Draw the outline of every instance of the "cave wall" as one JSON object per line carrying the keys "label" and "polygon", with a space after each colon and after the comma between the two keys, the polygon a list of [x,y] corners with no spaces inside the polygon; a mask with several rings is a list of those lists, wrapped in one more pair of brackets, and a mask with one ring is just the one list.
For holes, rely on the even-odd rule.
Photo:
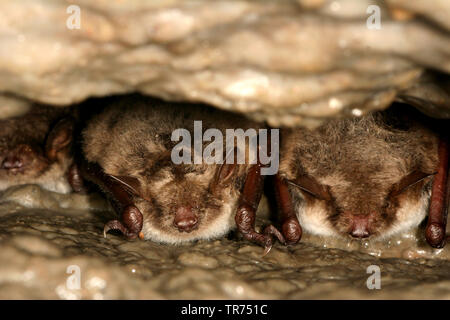
{"label": "cave wall", "polygon": [[[359,115],[369,110],[385,108],[395,100],[408,102],[434,116],[450,117],[448,74],[450,70],[449,2],[444,0],[422,1],[391,0],[383,1],[354,0],[242,1],[181,0],[139,1],[88,1],[33,0],[29,1],[1,1],[0,8],[0,91],[53,105],[67,105],[89,97],[137,91],[171,100],[202,101],[224,109],[242,112],[260,120],[266,120],[272,125],[315,125],[325,118],[343,115]],[[439,71],[441,78],[437,79],[424,70]],[[379,8],[379,27],[375,15],[371,4]]]}

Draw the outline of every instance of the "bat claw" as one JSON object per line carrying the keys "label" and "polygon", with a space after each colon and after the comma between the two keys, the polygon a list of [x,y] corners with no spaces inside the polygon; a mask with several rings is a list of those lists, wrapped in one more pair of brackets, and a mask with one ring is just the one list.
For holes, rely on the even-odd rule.
{"label": "bat claw", "polygon": [[275,236],[278,240],[278,241],[284,245],[286,245],[286,241],[282,233],[276,228],[272,225],[268,225],[264,230],[264,234],[266,237],[270,237],[271,243],[272,241],[272,237]]}
{"label": "bat claw", "polygon": [[263,257],[269,253],[272,247],[273,243],[273,237],[275,236],[282,244],[286,244],[284,237],[280,231],[279,231],[272,225],[267,226],[262,233],[255,232],[254,223],[254,218],[255,220],[254,210],[250,206],[243,204],[238,210],[235,219],[238,229],[247,240],[256,242],[265,247]]}
{"label": "bat claw", "polygon": [[272,225],[268,225],[264,230],[263,243],[264,241],[264,248],[263,256],[261,257],[265,257],[271,250],[273,246],[273,240],[275,236],[281,244],[286,245],[286,242],[281,232]]}
{"label": "bat claw", "polygon": [[272,249],[274,237],[284,245],[286,245],[286,242],[281,232],[276,229],[273,225],[269,225],[264,229],[263,233],[259,233],[254,230],[248,231],[242,233],[245,239],[256,242],[263,246],[264,246],[264,250],[263,257],[267,255],[270,251]]}
{"label": "bat claw", "polygon": [[134,233],[129,231],[119,220],[111,220],[105,224],[103,232],[105,238],[106,238],[106,234],[111,230],[115,230],[119,231],[128,239],[135,239],[138,235]]}
{"label": "bat claw", "polygon": [[272,243],[269,244],[271,245],[266,245],[262,256],[263,258],[271,251],[272,247]]}

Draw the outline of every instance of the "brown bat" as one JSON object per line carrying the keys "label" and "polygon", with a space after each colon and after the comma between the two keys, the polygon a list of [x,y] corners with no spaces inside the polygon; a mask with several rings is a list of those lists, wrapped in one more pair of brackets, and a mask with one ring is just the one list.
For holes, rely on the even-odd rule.
{"label": "brown bat", "polygon": [[[270,248],[273,235],[283,241],[281,234],[272,226],[268,226],[262,235],[255,231],[255,212],[262,192],[263,178],[259,171],[265,166],[258,162],[251,164],[247,153],[245,164],[227,163],[222,164],[201,162],[193,163],[174,161],[174,148],[179,147],[179,136],[173,139],[173,135],[180,132],[193,138],[197,133],[194,121],[201,121],[200,140],[207,129],[215,128],[223,136],[219,139],[224,151],[215,151],[214,155],[221,156],[224,160],[230,158],[230,153],[226,153],[226,129],[259,129],[260,125],[235,114],[197,105],[169,103],[147,97],[132,95],[117,98],[89,120],[82,132],[83,139],[81,147],[84,158],[79,166],[82,177],[99,186],[111,201],[121,219],[107,222],[104,229],[105,236],[109,230],[118,230],[130,239],[140,237],[158,242],[175,244],[193,240],[218,238],[226,234],[237,224],[237,228],[247,239],[259,242]],[[184,149],[177,149],[176,155],[187,154],[189,160],[199,147],[205,151],[210,142],[202,141],[197,146],[194,138],[194,144],[189,143]],[[244,148],[248,149],[248,139]],[[235,161],[237,153],[233,150]]]}
{"label": "brown bat", "polygon": [[280,169],[275,179],[276,194],[278,202],[283,234],[288,243],[296,243],[301,239],[302,229],[310,233],[325,236],[350,236],[356,238],[384,238],[417,227],[424,220],[428,212],[428,223],[426,229],[426,239],[431,246],[439,248],[444,246],[449,194],[448,175],[448,141],[446,137],[431,130],[418,114],[403,106],[399,105],[388,110],[367,115],[360,118],[331,120],[313,131],[303,128],[281,130]]}
{"label": "brown bat", "polygon": [[36,104],[24,115],[0,120],[0,190],[4,190],[11,186],[25,184],[36,184],[50,191],[66,193],[71,190],[67,178],[66,173],[72,161],[71,150],[72,135],[74,122],[67,108],[59,108]]}

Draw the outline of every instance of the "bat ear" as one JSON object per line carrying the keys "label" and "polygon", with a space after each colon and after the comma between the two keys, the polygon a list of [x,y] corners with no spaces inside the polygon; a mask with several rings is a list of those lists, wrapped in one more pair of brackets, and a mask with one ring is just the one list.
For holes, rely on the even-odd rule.
{"label": "bat ear", "polygon": [[293,181],[288,181],[288,183],[292,184],[297,187],[309,194],[319,199],[324,200],[330,201],[331,197],[329,189],[327,186],[321,184],[315,179],[311,176],[306,174],[301,175]]}
{"label": "bat ear", "polygon": [[220,187],[224,187],[228,186],[232,182],[234,175],[235,172],[237,168],[237,164],[231,164],[223,163],[216,172],[215,177],[210,187],[210,188],[213,193],[217,190],[216,188]]}
{"label": "bat ear", "polygon": [[128,188],[130,192],[137,196],[141,196],[142,193],[140,181],[136,178],[131,176],[120,176],[110,175],[113,179],[119,182],[123,185]]}
{"label": "bat ear", "polygon": [[74,120],[71,118],[64,118],[57,122],[57,123],[50,132],[47,137],[45,147],[45,154],[48,159],[52,161],[58,160],[59,156],[65,153],[69,152],[73,139],[74,124]]}
{"label": "bat ear", "polygon": [[231,181],[234,173],[237,167],[237,164],[229,164],[223,163],[225,164],[222,164],[218,172],[218,176],[217,180],[218,184],[225,186],[228,185]]}
{"label": "bat ear", "polygon": [[432,175],[434,174],[425,173],[421,171],[415,170],[401,179],[398,183],[394,184],[394,185],[390,194],[391,197],[394,197],[400,194],[406,189],[411,186],[419,182]]}
{"label": "bat ear", "polygon": [[224,162],[220,167],[216,175],[215,184],[217,185],[224,186],[228,186],[231,182],[235,172],[237,168],[237,155],[238,149],[234,147],[234,150],[225,156],[225,160]]}

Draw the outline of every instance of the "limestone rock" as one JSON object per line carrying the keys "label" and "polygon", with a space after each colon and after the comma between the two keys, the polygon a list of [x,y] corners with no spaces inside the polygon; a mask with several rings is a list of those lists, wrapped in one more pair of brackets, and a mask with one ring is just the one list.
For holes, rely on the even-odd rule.
{"label": "limestone rock", "polygon": [[[450,299],[450,246],[435,251],[423,244],[423,239],[416,239],[414,235],[405,235],[399,239],[392,239],[380,245],[339,242],[333,239],[323,240],[306,234],[299,245],[283,246],[277,243],[266,257],[262,257],[263,248],[250,242],[234,239],[221,239],[176,246],[169,246],[141,240],[131,241],[110,233],[105,240],[102,231],[104,223],[111,218],[106,208],[94,203],[90,207],[85,205],[91,202],[79,195],[60,195],[44,190],[29,195],[42,200],[33,202],[33,208],[28,200],[21,201],[16,195],[21,191],[28,192],[30,186],[24,186],[12,192],[0,193],[0,299],[256,299],[371,299],[375,298],[394,299]],[[366,284],[368,276],[367,267],[371,265],[378,265],[381,270],[381,290],[369,290]],[[65,211],[53,205],[54,200],[64,203]]]}
{"label": "limestone rock", "polygon": [[[422,1],[308,0],[289,1],[227,0],[94,1],[78,0],[75,7],[70,2],[54,0],[17,1],[4,0],[0,5],[0,91],[51,104],[66,105],[93,96],[138,91],[171,100],[200,101],[225,109],[243,112],[254,118],[267,120],[271,125],[315,125],[325,118],[346,115],[359,115],[369,110],[385,108],[395,99],[408,100],[422,90],[420,77],[425,69],[439,70],[444,75],[450,73],[449,3],[445,0]],[[449,101],[441,103],[413,98],[417,106],[441,117],[448,117]],[[371,4],[378,4],[381,16],[381,29],[369,29],[366,24],[372,13],[366,11]],[[76,28],[78,8],[80,26]]]}

